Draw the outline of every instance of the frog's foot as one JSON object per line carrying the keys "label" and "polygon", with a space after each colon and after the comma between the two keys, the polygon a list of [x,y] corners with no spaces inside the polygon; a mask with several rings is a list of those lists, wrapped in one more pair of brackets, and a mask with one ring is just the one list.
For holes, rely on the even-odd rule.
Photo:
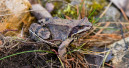
{"label": "frog's foot", "polygon": [[67,53],[66,49],[70,43],[74,40],[73,38],[69,38],[67,39],[61,43],[61,44],[58,49],[58,53],[60,58],[64,61],[65,61],[66,51]]}

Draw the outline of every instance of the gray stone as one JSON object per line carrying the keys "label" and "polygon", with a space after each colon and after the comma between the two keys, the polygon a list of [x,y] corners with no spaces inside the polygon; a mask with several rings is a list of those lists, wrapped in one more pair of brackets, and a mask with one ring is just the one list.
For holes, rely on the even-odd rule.
{"label": "gray stone", "polygon": [[118,21],[120,17],[120,12],[118,11],[119,10],[112,6],[110,7],[109,8],[105,14],[102,18],[102,19],[99,20],[105,22],[110,21]]}
{"label": "gray stone", "polygon": [[110,45],[110,47],[112,51],[112,52],[114,55],[114,57],[112,61],[114,67],[115,65],[115,68],[129,68],[129,47],[128,49],[129,45],[129,37],[126,38],[121,40]]}

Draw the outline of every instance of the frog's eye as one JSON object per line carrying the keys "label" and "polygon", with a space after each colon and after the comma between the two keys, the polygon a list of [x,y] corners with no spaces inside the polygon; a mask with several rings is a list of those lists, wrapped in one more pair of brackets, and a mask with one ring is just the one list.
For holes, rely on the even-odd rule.
{"label": "frog's eye", "polygon": [[82,26],[77,26],[73,28],[72,29],[69,35],[70,38],[72,36],[70,35],[76,34],[79,32],[77,31],[85,32],[85,30],[86,32],[85,27],[91,27],[87,25],[80,25]]}
{"label": "frog's eye", "polygon": [[75,34],[80,30],[84,28],[83,26],[77,26],[73,28],[72,29],[70,32],[69,37],[71,37],[71,35]]}
{"label": "frog's eye", "polygon": [[86,26],[77,26],[78,29],[82,29]]}
{"label": "frog's eye", "polygon": [[77,31],[80,30],[84,29],[85,27],[89,27],[89,25],[82,25],[74,27],[77,28]]}

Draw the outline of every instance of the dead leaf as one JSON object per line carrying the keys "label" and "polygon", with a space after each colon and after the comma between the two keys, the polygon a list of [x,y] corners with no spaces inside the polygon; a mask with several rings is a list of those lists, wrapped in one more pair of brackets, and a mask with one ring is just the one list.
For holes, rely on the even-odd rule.
{"label": "dead leaf", "polygon": [[81,18],[84,18],[85,16],[85,4],[83,0],[82,1],[82,5],[81,14]]}
{"label": "dead leaf", "polygon": [[79,11],[79,7],[80,6],[76,5],[77,11],[78,18],[76,19],[81,19]]}

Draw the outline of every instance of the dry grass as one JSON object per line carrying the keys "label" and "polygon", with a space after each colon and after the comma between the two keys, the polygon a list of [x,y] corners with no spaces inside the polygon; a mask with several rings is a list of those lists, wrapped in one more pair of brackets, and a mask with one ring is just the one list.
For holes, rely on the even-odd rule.
{"label": "dry grass", "polygon": [[[18,55],[13,56],[6,59],[1,60],[0,67],[1,68],[5,68],[9,67],[20,68],[26,66],[39,68],[44,67],[50,67],[48,68],[54,67],[56,68],[61,67],[61,62],[60,62],[58,57],[58,53],[56,53],[58,48],[54,47],[51,46],[42,42],[35,42],[26,37],[22,38],[18,37],[20,36],[11,37],[0,35],[0,44],[2,44],[0,47],[0,58],[13,54],[25,51],[36,50],[42,50],[51,51],[55,52],[55,54],[51,54],[46,52],[45,53],[39,52],[26,53]],[[115,24],[119,26],[121,24],[125,33],[124,32],[124,37],[129,37],[128,32],[127,30],[129,29],[128,22],[127,23],[121,22],[122,23],[109,22],[105,23],[99,22],[93,26],[93,28],[81,37],[73,42],[67,49],[67,53],[66,60],[62,62],[66,68],[89,68],[93,66],[98,67],[100,67],[100,65],[92,64],[88,62],[88,58],[89,59],[87,56],[92,55],[99,56],[98,53],[100,54],[104,54],[102,52],[98,52],[92,51],[89,49],[95,46],[98,47],[104,47],[121,39],[122,39],[121,32],[120,30],[115,30],[117,31],[113,33],[115,34],[109,34],[103,33],[104,30],[108,28],[111,24]],[[5,19],[3,21],[7,23],[0,23],[0,32],[3,32],[7,35],[15,33],[14,34],[16,33],[12,31],[4,31],[7,29],[17,30],[17,27],[21,27],[21,23],[23,23],[25,25],[21,28],[26,27],[24,32],[26,32],[28,29],[29,25],[30,25],[33,18],[34,17],[31,17],[30,13],[26,13],[20,20],[17,20],[17,17],[13,16],[8,23],[7,21],[9,20]],[[85,7],[83,2],[82,5],[81,13],[79,15],[79,9],[77,5],[77,11],[78,19],[83,18],[85,14]],[[110,6],[112,4],[110,3],[107,8],[100,16],[101,19],[105,13]],[[70,17],[66,15],[67,20],[68,19],[72,19]],[[15,19],[15,22],[10,22],[10,21],[14,21]],[[104,53],[106,53],[105,50]],[[126,17],[125,14],[124,16]],[[15,24],[17,25],[14,25]]]}

